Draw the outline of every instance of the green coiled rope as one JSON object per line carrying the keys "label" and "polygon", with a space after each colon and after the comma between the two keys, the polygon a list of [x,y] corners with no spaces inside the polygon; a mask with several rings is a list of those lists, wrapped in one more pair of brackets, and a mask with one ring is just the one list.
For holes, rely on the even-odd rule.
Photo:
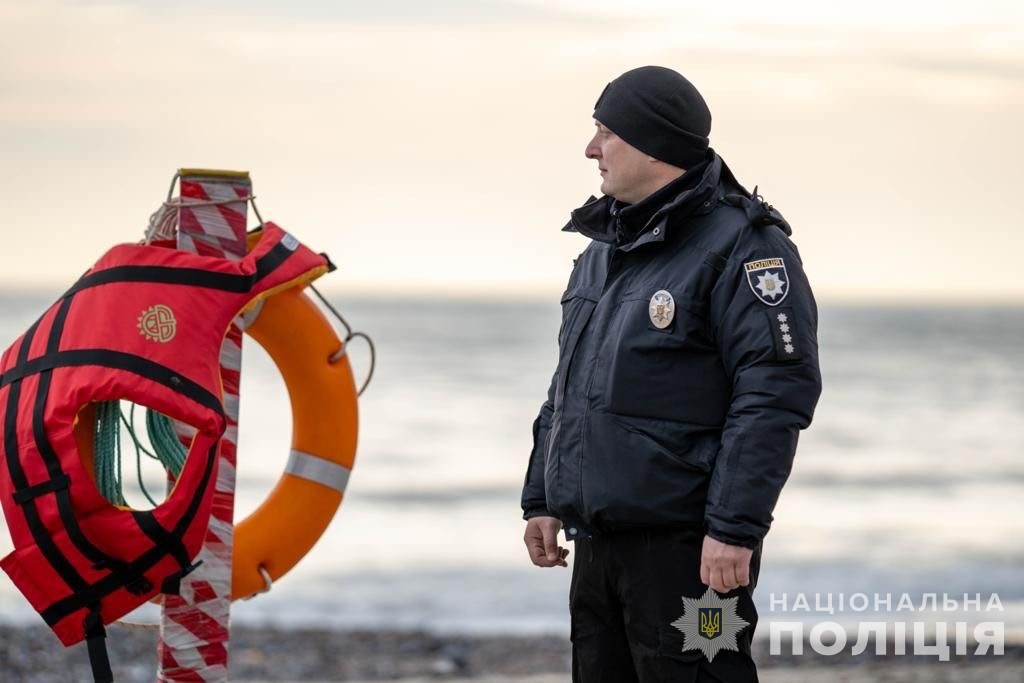
{"label": "green coiled rope", "polygon": [[142,479],[142,455],[158,461],[175,479],[181,473],[186,457],[186,450],[175,433],[170,418],[154,410],[147,409],[145,422],[148,439],[154,450],[147,449],[140,440],[136,432],[134,414],[136,405],[132,403],[127,418],[121,408],[120,400],[97,403],[94,449],[95,453],[95,473],[98,489],[107,500],[116,505],[127,506],[123,490],[123,474],[121,436],[121,424],[125,427],[135,449],[137,478],[138,484],[144,496],[154,507],[158,504],[149,493]]}

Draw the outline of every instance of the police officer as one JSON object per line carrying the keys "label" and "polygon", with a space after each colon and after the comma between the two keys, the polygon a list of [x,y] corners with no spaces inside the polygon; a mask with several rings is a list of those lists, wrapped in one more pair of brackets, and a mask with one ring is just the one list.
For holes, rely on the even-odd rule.
{"label": "police officer", "polygon": [[570,601],[574,681],[601,683],[676,681],[757,681],[749,644],[758,618],[751,597],[758,575],[761,548],[778,497],[791,469],[799,431],[809,426],[821,389],[816,340],[817,306],[782,214],[740,184],[709,144],[711,116],[703,97],[687,79],[671,69],[649,66],[628,71],[608,84],[594,106],[595,133],[585,153],[598,164],[603,195],[574,210],[565,229],[591,240],[575,263],[563,296],[558,365],[533,430],[534,442],[522,494],[527,552],[537,567],[567,566],[568,550],[557,543],[560,529],[576,545]]}

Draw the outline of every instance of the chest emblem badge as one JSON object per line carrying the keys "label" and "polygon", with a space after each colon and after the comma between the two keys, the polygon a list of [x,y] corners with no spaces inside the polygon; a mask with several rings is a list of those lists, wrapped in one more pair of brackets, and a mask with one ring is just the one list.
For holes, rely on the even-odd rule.
{"label": "chest emblem badge", "polygon": [[748,284],[756,297],[762,302],[771,306],[775,306],[781,303],[789,293],[789,281],[784,262],[782,258],[770,258],[745,263],[744,267]]}
{"label": "chest emblem badge", "polygon": [[675,303],[673,298],[670,293],[665,290],[658,290],[652,297],[649,303],[649,316],[652,323],[657,329],[664,329],[672,323],[675,313]]}

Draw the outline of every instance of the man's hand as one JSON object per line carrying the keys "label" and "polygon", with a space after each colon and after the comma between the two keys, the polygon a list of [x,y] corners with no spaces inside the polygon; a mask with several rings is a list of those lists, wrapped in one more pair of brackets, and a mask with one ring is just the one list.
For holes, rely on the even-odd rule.
{"label": "man's hand", "polygon": [[750,574],[749,570],[753,551],[744,547],[726,544],[705,535],[702,548],[700,574],[702,583],[721,593],[725,593],[738,587],[749,585]]}
{"label": "man's hand", "polygon": [[538,516],[528,520],[524,536],[524,540],[531,560],[535,565],[540,567],[567,566],[565,559],[569,554],[569,550],[557,545],[557,535],[562,526],[559,519],[547,516]]}

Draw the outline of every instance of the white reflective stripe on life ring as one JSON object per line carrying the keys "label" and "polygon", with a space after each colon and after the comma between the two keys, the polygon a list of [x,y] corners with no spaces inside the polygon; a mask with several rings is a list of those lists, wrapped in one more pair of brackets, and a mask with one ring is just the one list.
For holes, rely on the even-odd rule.
{"label": "white reflective stripe on life ring", "polygon": [[350,470],[342,466],[315,455],[292,449],[285,469],[286,473],[324,485],[340,492],[344,492],[350,476]]}

